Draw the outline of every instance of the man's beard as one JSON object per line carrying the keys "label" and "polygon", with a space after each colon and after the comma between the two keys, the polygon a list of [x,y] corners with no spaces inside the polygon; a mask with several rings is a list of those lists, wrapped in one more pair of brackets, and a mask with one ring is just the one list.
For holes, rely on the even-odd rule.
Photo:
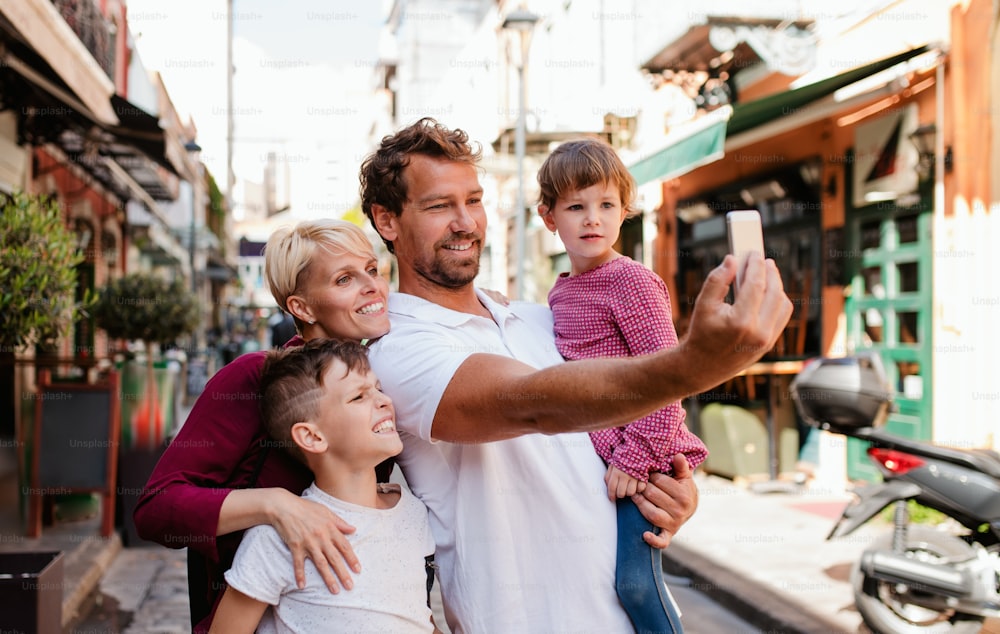
{"label": "man's beard", "polygon": [[416,272],[426,279],[442,287],[453,289],[461,288],[472,283],[479,272],[481,255],[481,243],[477,243],[469,249],[477,254],[474,259],[461,262],[445,261],[434,257],[430,262],[418,263],[416,267]]}

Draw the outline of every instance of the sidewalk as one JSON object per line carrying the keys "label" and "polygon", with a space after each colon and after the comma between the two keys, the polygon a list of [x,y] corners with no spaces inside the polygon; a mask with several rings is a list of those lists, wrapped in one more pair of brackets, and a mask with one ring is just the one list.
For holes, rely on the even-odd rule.
{"label": "sidewalk", "polygon": [[[889,533],[891,526],[873,520],[848,536],[829,541],[825,540],[851,495],[802,486],[785,493],[755,493],[722,477],[697,475],[700,497],[698,510],[665,552],[665,567],[670,573],[690,578],[693,586],[765,632],[824,634],[868,632],[854,605],[853,590],[849,579],[852,566],[868,546]],[[1000,620],[988,620],[981,633],[1000,633]]]}
{"label": "sidewalk", "polygon": [[868,524],[848,537],[832,541],[825,540],[841,510],[851,500],[847,494],[811,489],[807,486],[793,487],[788,492],[756,493],[719,477],[700,474],[698,480],[700,499],[697,513],[683,528],[665,553],[665,567],[674,574],[691,578],[694,587],[767,632],[824,633],[865,632],[860,615],[854,608],[853,592],[849,580],[850,569],[863,550],[884,532]]}

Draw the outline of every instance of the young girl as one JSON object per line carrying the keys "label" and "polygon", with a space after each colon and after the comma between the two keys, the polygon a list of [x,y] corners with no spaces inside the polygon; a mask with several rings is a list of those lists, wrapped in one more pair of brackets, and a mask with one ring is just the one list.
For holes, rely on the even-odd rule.
{"label": "young girl", "polygon": [[[539,170],[540,199],[538,211],[548,229],[560,235],[570,260],[571,272],[561,274],[547,297],[554,317],[557,348],[566,360],[647,354],[678,344],[667,291],[664,282],[649,269],[614,250],[623,221],[631,214],[637,185],[612,147],[597,140],[565,142],[553,151]],[[605,477],[609,495],[618,505],[617,587],[619,596],[637,631],[682,633],[679,615],[663,580],[660,552],[646,545],[641,535],[652,528],[629,498],[644,489],[650,472],[672,473],[673,458],[680,452],[694,469],[708,456],[705,446],[684,424],[685,413],[680,401],[626,426],[590,433],[595,449],[609,466]]]}

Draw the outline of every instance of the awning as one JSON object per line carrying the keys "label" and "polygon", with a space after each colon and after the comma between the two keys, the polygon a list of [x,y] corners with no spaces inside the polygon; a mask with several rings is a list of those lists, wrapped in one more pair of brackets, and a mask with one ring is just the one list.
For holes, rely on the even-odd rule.
{"label": "awning", "polygon": [[[653,180],[665,180],[679,176],[724,157],[725,149],[733,149],[727,140],[743,134],[741,146],[748,145],[751,140],[748,133],[769,124],[777,124],[783,121],[800,126],[806,124],[810,106],[844,88],[933,50],[926,45],[883,59],[812,84],[745,103],[737,104],[725,113],[722,108],[685,126],[662,150],[633,164],[629,169],[640,185]],[[829,112],[817,110],[811,120],[829,116]],[[847,102],[833,105],[833,110],[849,108],[851,104]],[[707,120],[718,112],[721,120]],[[862,100],[870,97],[869,92],[858,96]]]}
{"label": "awning", "polygon": [[726,106],[707,115],[684,127],[676,136],[668,137],[666,147],[630,166],[629,170],[639,186],[654,180],[665,180],[678,176],[721,158],[724,154],[727,123],[733,108]]}
{"label": "awning", "polygon": [[107,102],[116,116],[116,125],[104,124],[84,105],[35,52],[13,40],[0,35],[0,66],[14,71],[0,76],[0,89],[5,95],[4,107],[15,109],[20,115],[19,134],[22,142],[34,145],[49,143],[57,144],[71,161],[89,172],[100,182],[118,195],[127,197],[126,187],[114,181],[106,162],[116,162],[137,182],[156,199],[172,199],[174,195],[165,176],[169,173],[176,175],[176,169],[165,156],[165,137],[157,119],[118,95],[113,95]]}
{"label": "awning", "polygon": [[842,88],[897,65],[930,50],[926,45],[854,69],[818,82],[735,106],[727,128],[727,135],[732,136],[797,112],[805,106],[831,94]]}
{"label": "awning", "polygon": [[114,93],[114,84],[63,18],[50,0],[0,0],[0,11],[25,39],[27,44],[41,56],[70,88],[91,113],[97,122],[107,125],[117,125],[119,121],[109,100]]}

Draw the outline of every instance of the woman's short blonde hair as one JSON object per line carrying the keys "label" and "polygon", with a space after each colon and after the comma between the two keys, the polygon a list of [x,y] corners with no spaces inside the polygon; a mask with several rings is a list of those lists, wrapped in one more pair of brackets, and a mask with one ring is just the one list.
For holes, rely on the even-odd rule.
{"label": "woman's short blonde hair", "polygon": [[[302,221],[293,227],[282,227],[272,233],[264,249],[266,280],[272,295],[280,308],[291,315],[287,305],[288,298],[297,293],[314,258],[318,256],[335,256],[349,254],[375,257],[371,241],[358,226],[347,221],[335,219]],[[299,320],[295,318],[297,328],[301,331]]]}

